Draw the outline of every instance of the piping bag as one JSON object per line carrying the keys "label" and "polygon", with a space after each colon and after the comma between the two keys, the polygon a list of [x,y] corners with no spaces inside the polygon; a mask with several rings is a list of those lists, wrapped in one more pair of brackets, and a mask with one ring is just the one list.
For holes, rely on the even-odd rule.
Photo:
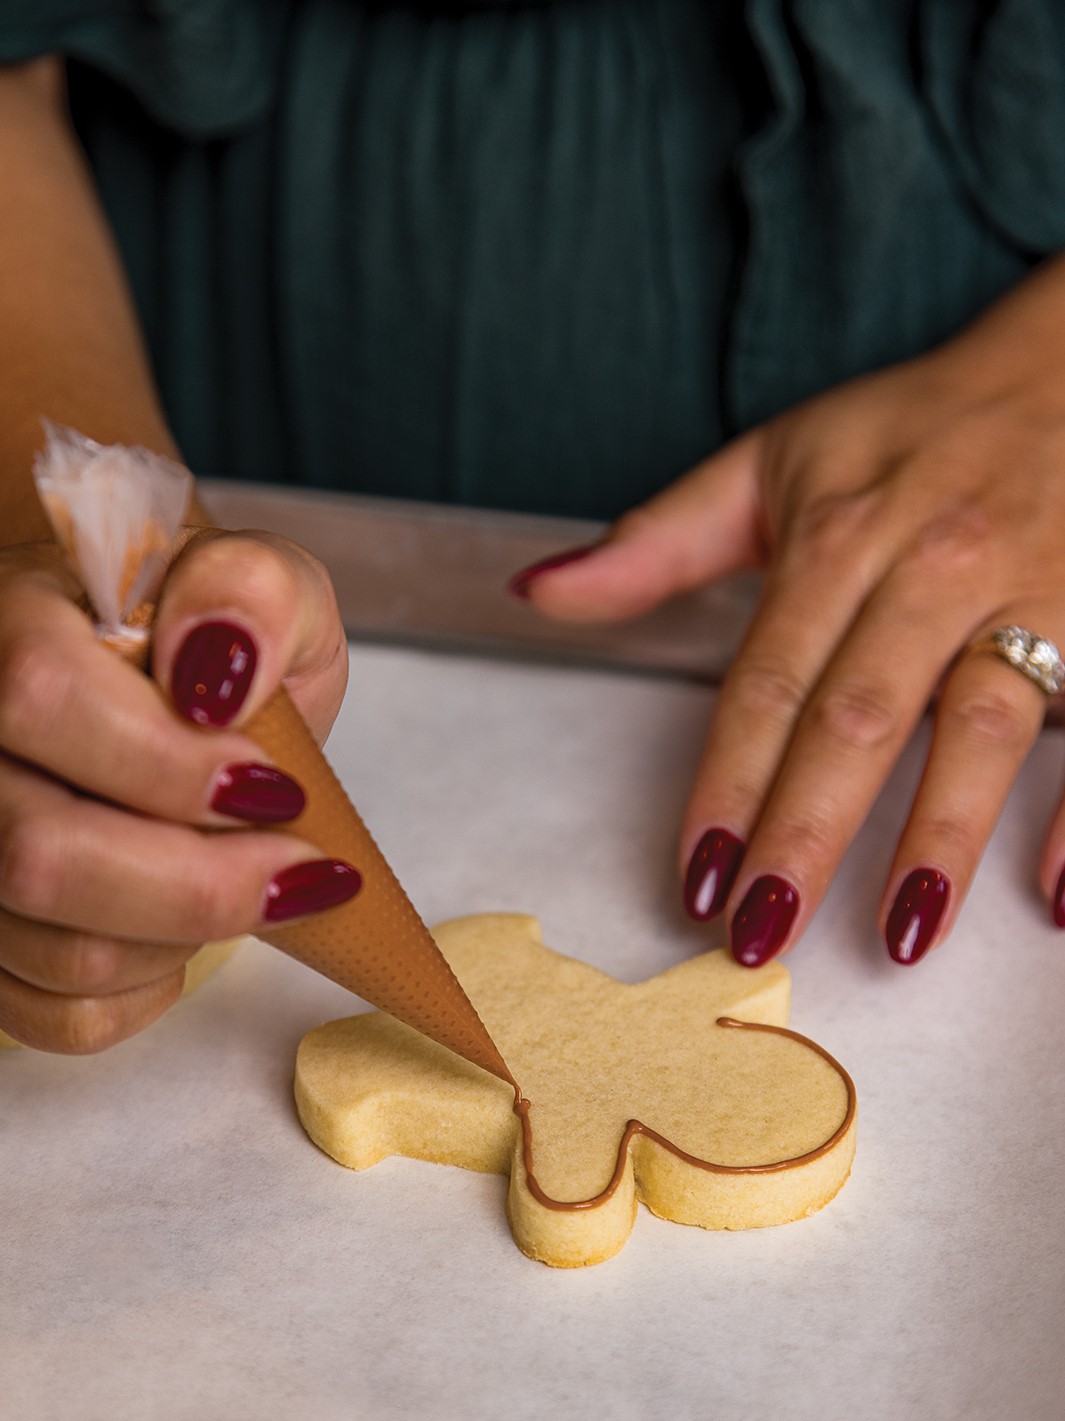
{"label": "piping bag", "polygon": [[[306,793],[306,805],[299,817],[275,828],[309,840],[326,856],[349,861],[362,875],[361,891],[345,903],[295,923],[259,929],[257,936],[512,1086],[518,1100],[521,1092],[469,999],[360,818],[283,686],[241,729],[263,749],[277,767],[296,778]],[[143,668],[148,660],[153,609],[168,569],[192,490],[192,476],[186,468],[144,449],[102,445],[45,421],[46,444],[33,464],[35,484],[58,541],[90,601],[101,640]]]}

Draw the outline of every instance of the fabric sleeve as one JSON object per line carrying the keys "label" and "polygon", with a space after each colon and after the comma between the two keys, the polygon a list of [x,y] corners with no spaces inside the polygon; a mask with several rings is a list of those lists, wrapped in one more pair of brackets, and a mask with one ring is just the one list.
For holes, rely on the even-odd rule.
{"label": "fabric sleeve", "polygon": [[209,138],[236,131],[259,118],[272,101],[275,47],[288,7],[277,0],[92,0],[7,0],[0,11],[0,65],[20,62],[55,53],[96,68],[127,88],[160,123],[190,138]]}
{"label": "fabric sleeve", "polygon": [[1000,0],[990,5],[957,4],[955,0],[930,0],[923,8],[922,58],[927,99],[973,205],[1009,239],[1036,256],[1065,249],[1065,5],[1059,0]]}

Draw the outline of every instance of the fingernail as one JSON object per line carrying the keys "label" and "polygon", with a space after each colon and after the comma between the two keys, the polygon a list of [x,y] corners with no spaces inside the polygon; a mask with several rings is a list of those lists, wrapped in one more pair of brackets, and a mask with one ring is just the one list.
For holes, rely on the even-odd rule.
{"label": "fingernail", "polygon": [[220,727],[229,724],[240,709],[250,688],[257,662],[257,651],[253,638],[242,628],[226,620],[200,623],[188,634],[176,658],[173,671],[171,692],[174,703],[181,713],[199,725]]}
{"label": "fingernail", "polygon": [[746,894],[733,920],[731,936],[733,957],[743,966],[758,967],[770,960],[784,945],[797,913],[800,900],[797,888],[782,878],[771,874],[757,879]]}
{"label": "fingernail", "polygon": [[888,916],[885,934],[889,954],[894,961],[904,965],[912,965],[921,959],[930,945],[949,901],[951,885],[947,876],[938,870],[922,867],[912,871],[902,883]]}
{"label": "fingernail", "polygon": [[724,907],[745,851],[745,843],[725,829],[714,828],[707,831],[698,842],[689,862],[684,884],[683,899],[686,910],[690,916],[698,921],[706,921],[717,915]]}
{"label": "fingernail", "polygon": [[535,563],[516,573],[509,581],[508,588],[512,595],[524,600],[528,598],[530,589],[534,581],[544,574],[579,561],[588,556],[602,545],[597,543],[581,546],[558,553]]}
{"label": "fingernail", "polygon": [[1065,928],[1065,867],[1063,869],[1056,886],[1053,910],[1053,922],[1060,928]]}
{"label": "fingernail", "polygon": [[230,764],[219,775],[210,808],[221,814],[251,822],[264,824],[285,822],[296,818],[305,806],[305,794],[299,783],[278,769],[255,762]]}
{"label": "fingernail", "polygon": [[340,860],[324,859],[297,863],[279,873],[268,886],[263,914],[264,923],[275,923],[324,910],[346,902],[357,894],[362,884],[362,877],[355,868]]}

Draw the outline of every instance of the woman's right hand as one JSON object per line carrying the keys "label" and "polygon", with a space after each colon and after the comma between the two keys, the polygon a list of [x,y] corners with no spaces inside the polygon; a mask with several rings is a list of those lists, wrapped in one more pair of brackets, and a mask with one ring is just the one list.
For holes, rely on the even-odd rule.
{"label": "woman's right hand", "polygon": [[339,874],[313,845],[284,833],[249,832],[249,825],[293,819],[303,803],[300,786],[264,764],[264,753],[239,729],[283,681],[319,740],[324,739],[341,704],[347,675],[346,642],[326,570],[304,550],[270,534],[197,534],[170,570],[156,616],[152,680],[100,644],[78,600],[79,590],[54,547],[37,543],[0,551],[0,1029],[29,1046],[66,1054],[94,1053],[136,1033],[160,1016],[181,993],[185,963],[199,945],[336,903],[358,890],[358,874]]}

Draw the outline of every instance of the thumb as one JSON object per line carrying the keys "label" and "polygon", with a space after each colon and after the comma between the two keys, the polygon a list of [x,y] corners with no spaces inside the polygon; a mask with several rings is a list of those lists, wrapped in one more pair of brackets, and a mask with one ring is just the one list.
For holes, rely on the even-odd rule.
{"label": "thumb", "polygon": [[760,562],[763,546],[759,530],[758,468],[761,449],[761,431],[753,431],[734,442],[615,523],[600,543],[550,558],[518,573],[510,584],[512,592],[559,621],[604,622],[627,619],[647,612],[668,598]]}
{"label": "thumb", "polygon": [[317,738],[323,740],[338,710],[346,685],[347,647],[330,581],[323,565],[298,546],[272,534],[207,530],[195,534],[168,572],[153,631],[152,674],[183,715],[202,726],[239,726],[254,716],[283,681]]}

